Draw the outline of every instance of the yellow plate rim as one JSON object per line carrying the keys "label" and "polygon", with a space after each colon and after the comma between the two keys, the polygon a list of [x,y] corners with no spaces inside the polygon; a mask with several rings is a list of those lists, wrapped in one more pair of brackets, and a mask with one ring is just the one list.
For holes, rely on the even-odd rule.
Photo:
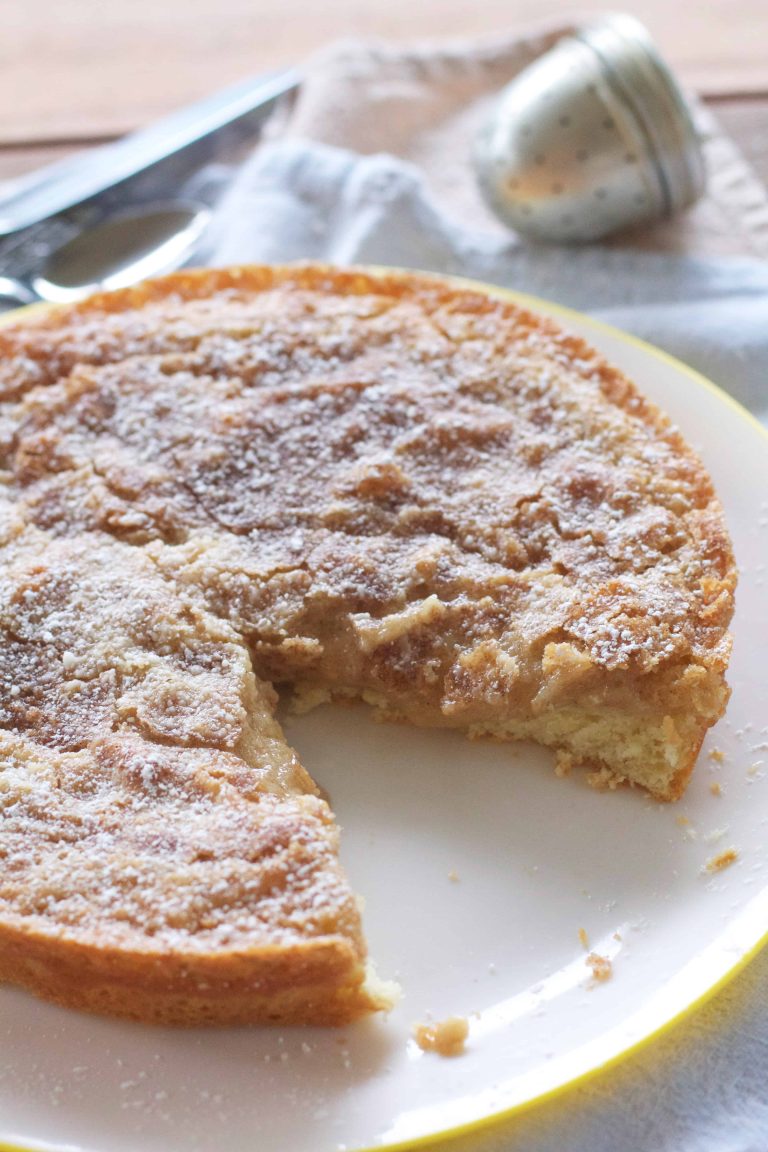
{"label": "yellow plate rim", "polygon": [[[663,1018],[654,1023],[654,1016],[642,1036],[615,1051],[609,1051],[582,1072],[510,1106],[470,1121],[404,1141],[357,1147],[349,1152],[397,1152],[426,1147],[442,1140],[456,1140],[495,1125],[499,1126],[531,1109],[552,1101],[592,1081],[627,1058],[645,1050],[659,1038],[667,1034],[711,999],[737,976],[768,943],[768,927],[764,927],[768,910],[767,890],[753,900],[730,927],[708,946],[702,956],[712,954],[712,965],[720,972],[716,979],[706,982],[679,1010],[670,1015],[662,1010]],[[385,266],[366,266],[361,269],[374,275],[419,274],[502,299],[535,312],[570,320],[601,330],[663,362],[705,388],[768,441],[768,430],[748,410],[714,382],[672,355],[640,338],[582,312],[527,293],[467,278]],[[0,1152],[59,1152],[59,1147],[46,1142],[30,1145],[0,1142]],[[44,302],[22,307],[0,315],[0,327],[12,323],[23,314],[62,306]],[[618,1027],[598,1038],[607,1041],[616,1035]],[[730,937],[735,935],[741,951],[735,952]],[[686,967],[666,987],[680,979]]]}

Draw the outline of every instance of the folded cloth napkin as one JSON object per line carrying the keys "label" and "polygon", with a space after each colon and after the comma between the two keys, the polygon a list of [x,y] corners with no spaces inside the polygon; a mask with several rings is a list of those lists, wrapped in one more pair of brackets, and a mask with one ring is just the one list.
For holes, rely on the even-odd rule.
{"label": "folded cloth napkin", "polygon": [[[377,263],[465,275],[530,292],[595,313],[662,346],[705,372],[768,422],[768,265],[755,258],[768,253],[768,196],[753,173],[703,109],[698,109],[709,167],[709,194],[686,218],[649,228],[610,244],[569,250],[527,245],[498,225],[481,203],[469,169],[470,139],[494,92],[563,32],[562,27],[486,45],[404,50],[348,44],[330,50],[308,65],[302,95],[288,120],[242,169],[219,211],[211,263],[313,259],[342,263]],[[768,1148],[768,1011],[764,990],[768,981],[768,954],[762,955],[712,1001],[646,1049],[561,1099],[449,1146],[467,1152],[762,1152]]]}
{"label": "folded cloth napkin", "polygon": [[658,344],[707,374],[768,423],[768,264],[751,259],[707,259],[598,246],[582,249],[519,245],[490,233],[455,224],[431,197],[418,170],[390,156],[362,156],[328,146],[293,138],[262,148],[236,182],[219,216],[223,224],[215,249],[215,263],[316,259],[339,263],[383,264],[463,275],[521,290],[593,313]]}
{"label": "folded cloth napkin", "polygon": [[222,204],[213,238],[212,263],[316,259],[339,263],[379,263],[469,276],[529,292],[591,312],[660,345],[707,374],[768,422],[768,388],[764,369],[768,355],[768,264],[753,257],[768,256],[768,194],[730,140],[723,136],[707,110],[696,106],[709,170],[709,194],[685,217],[638,231],[620,241],[578,249],[525,244],[495,221],[479,197],[470,166],[471,139],[498,89],[567,29],[560,28],[480,47],[402,49],[345,44],[324,53],[308,66],[300,99],[283,130],[244,166]]}

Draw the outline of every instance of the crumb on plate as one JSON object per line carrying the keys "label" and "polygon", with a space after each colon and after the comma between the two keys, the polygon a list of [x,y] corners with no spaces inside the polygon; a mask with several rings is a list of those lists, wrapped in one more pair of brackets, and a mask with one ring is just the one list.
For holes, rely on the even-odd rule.
{"label": "crumb on plate", "polygon": [[557,750],[555,757],[555,774],[561,778],[568,777],[571,773],[574,762],[574,758],[572,754],[562,750]]}
{"label": "crumb on plate", "polygon": [[738,851],[734,848],[729,848],[711,858],[706,862],[704,870],[709,873],[720,872],[735,863],[738,859]]}
{"label": "crumb on plate", "polygon": [[434,1052],[442,1056],[450,1057],[462,1054],[469,1030],[468,1020],[463,1017],[450,1017],[442,1021],[417,1025],[414,1029],[414,1037],[418,1046],[425,1052]]}
{"label": "crumb on plate", "polygon": [[596,770],[589,772],[586,777],[588,785],[596,791],[616,790],[622,782],[622,778],[606,766],[603,766]]}
{"label": "crumb on plate", "polygon": [[589,940],[588,935],[586,931],[582,926],[578,930],[578,936],[581,944],[584,949],[587,950],[589,949]]}
{"label": "crumb on plate", "polygon": [[591,968],[593,979],[597,982],[606,982],[612,977],[613,971],[612,961],[608,958],[592,951],[586,958],[586,964]]}

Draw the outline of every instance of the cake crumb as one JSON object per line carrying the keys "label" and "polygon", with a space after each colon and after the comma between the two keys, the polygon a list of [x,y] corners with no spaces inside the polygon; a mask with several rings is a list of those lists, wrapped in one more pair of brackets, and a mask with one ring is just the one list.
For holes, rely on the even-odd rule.
{"label": "cake crumb", "polygon": [[712,781],[709,786],[709,790],[712,795],[716,797],[722,796],[722,789],[720,784],[716,781]]}
{"label": "cake crumb", "polygon": [[293,687],[293,692],[288,705],[289,711],[294,715],[303,715],[331,701],[330,693],[327,689],[305,684],[298,684]]}
{"label": "cake crumb", "polygon": [[592,951],[586,958],[586,964],[591,968],[593,979],[597,982],[606,982],[612,977],[613,971],[612,961],[608,958]]}
{"label": "cake crumb", "polygon": [[757,761],[751,765],[746,774],[750,777],[754,777],[758,775],[759,771],[763,766],[763,761]]}
{"label": "cake crumb", "polygon": [[586,931],[582,926],[578,930],[578,936],[581,944],[586,952],[589,948],[589,940],[588,935]]}
{"label": "cake crumb", "polygon": [[562,750],[557,750],[555,757],[555,773],[558,777],[563,778],[570,776],[574,763],[574,758],[572,754]]}
{"label": "cake crumb", "polygon": [[681,814],[676,817],[676,824],[680,827],[686,827],[690,825],[690,820],[688,817]]}
{"label": "cake crumb", "polygon": [[622,937],[619,931],[615,931],[613,934],[613,939],[617,941],[617,942],[621,942],[622,941]]}
{"label": "cake crumb", "polygon": [[588,773],[586,778],[589,786],[597,791],[616,790],[623,781],[623,779],[605,765],[597,770]]}
{"label": "cake crumb", "polygon": [[454,883],[458,883],[460,878],[456,870],[452,869],[448,874],[448,880]]}
{"label": "cake crumb", "polygon": [[709,759],[719,764],[723,763],[725,759],[725,754],[721,749],[717,748],[713,748],[709,754]]}
{"label": "cake crumb", "polygon": [[445,1057],[451,1057],[463,1054],[469,1028],[467,1019],[463,1017],[450,1017],[442,1021],[417,1025],[414,1029],[414,1035],[417,1045],[425,1052],[434,1052]]}
{"label": "cake crumb", "polygon": [[730,866],[738,860],[738,852],[733,848],[729,848],[711,858],[706,862],[704,870],[709,873],[719,872]]}

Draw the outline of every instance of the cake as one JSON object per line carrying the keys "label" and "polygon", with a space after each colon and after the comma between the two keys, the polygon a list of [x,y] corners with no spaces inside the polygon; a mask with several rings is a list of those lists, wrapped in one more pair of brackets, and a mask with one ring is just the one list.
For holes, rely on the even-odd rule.
{"label": "cake", "polygon": [[662,801],[682,795],[706,731],[724,712],[735,568],[723,515],[706,470],[663,415],[583,341],[512,303],[456,281],[301,266],[190,271],[66,307],[37,311],[0,329],[0,501],[0,977],[68,1006],[153,1021],[342,1023],[392,1003],[392,988],[375,980],[366,961],[358,904],[339,864],[333,814],[281,734],[273,684],[290,686],[301,707],[324,700],[361,699],[385,718],[506,739],[532,739],[555,750],[562,765],[587,764],[600,781],[637,784]]}

